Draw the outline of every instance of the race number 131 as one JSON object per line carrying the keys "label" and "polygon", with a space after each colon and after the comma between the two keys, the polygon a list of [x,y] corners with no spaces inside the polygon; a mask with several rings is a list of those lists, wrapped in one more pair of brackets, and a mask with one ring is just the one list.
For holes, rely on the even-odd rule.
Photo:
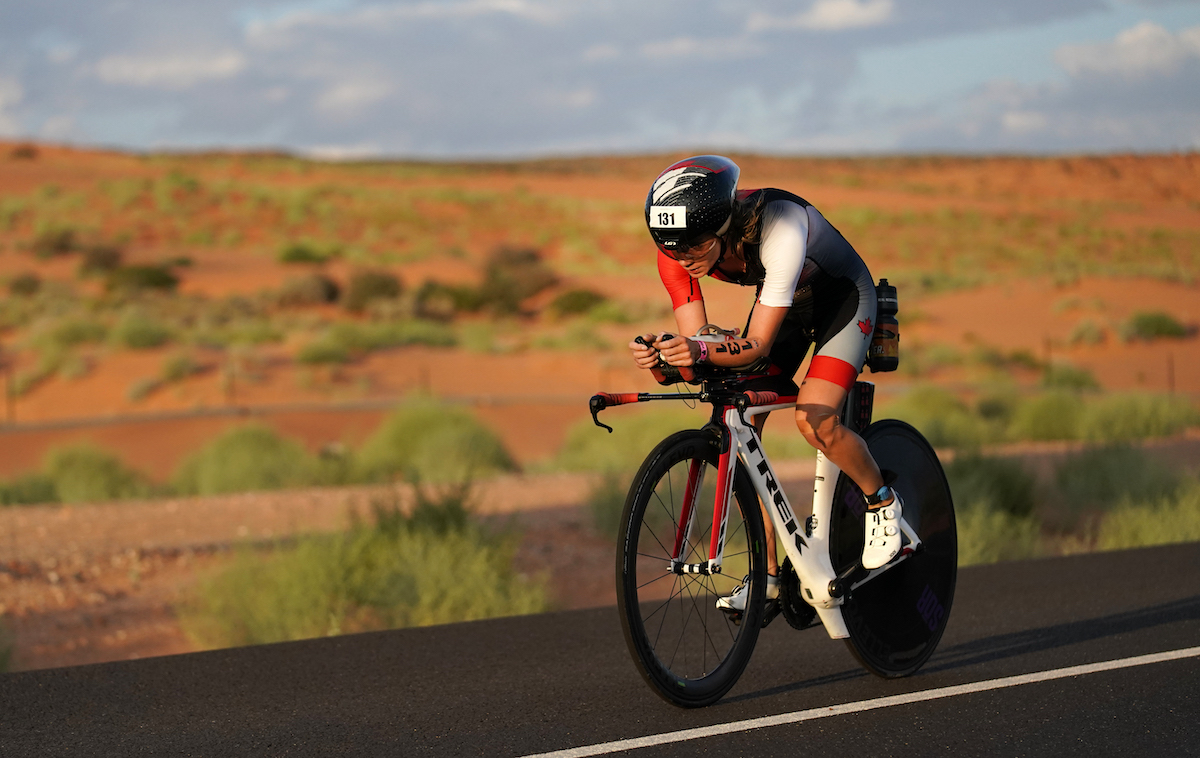
{"label": "race number 131", "polygon": [[652,206],[650,216],[650,226],[654,228],[686,228],[686,206]]}

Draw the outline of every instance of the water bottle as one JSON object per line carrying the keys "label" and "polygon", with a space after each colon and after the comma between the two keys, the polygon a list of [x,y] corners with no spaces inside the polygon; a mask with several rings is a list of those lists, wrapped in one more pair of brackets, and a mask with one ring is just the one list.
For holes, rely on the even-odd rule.
{"label": "water bottle", "polygon": [[876,287],[877,299],[877,308],[876,323],[871,343],[868,350],[867,364],[872,372],[885,372],[897,370],[899,360],[899,333],[898,322],[895,317],[898,311],[897,289],[885,278],[880,280]]}

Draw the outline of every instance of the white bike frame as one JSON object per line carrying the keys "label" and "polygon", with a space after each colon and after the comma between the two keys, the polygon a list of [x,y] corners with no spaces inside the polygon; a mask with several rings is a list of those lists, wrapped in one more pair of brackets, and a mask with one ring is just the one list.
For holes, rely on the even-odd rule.
{"label": "white bike frame", "polygon": [[[841,470],[818,450],[812,511],[809,520],[797,519],[752,425],[754,416],[795,408],[793,403],[777,403],[740,409],[735,406],[724,406],[723,421],[730,434],[730,447],[719,456],[716,500],[721,507],[714,508],[713,528],[709,559],[705,564],[684,565],[681,560],[692,526],[695,500],[700,490],[703,469],[694,464],[688,480],[672,564],[672,570],[711,574],[720,573],[728,515],[733,499],[733,480],[737,462],[741,461],[766,512],[770,514],[776,533],[798,575],[803,599],[814,608],[831,638],[840,639],[850,636],[841,609],[846,593],[830,594],[835,581],[840,579],[831,562],[829,531],[834,504],[832,499]],[[908,541],[894,561],[859,578],[847,590],[860,586],[905,560],[921,544],[917,534],[902,517],[901,529]]]}

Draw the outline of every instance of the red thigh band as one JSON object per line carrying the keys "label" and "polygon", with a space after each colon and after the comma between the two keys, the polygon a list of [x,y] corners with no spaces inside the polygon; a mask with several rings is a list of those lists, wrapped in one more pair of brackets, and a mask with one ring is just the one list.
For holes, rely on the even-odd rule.
{"label": "red thigh band", "polygon": [[848,391],[857,379],[859,372],[853,365],[842,360],[827,356],[815,355],[812,360],[805,378],[817,378],[832,382]]}

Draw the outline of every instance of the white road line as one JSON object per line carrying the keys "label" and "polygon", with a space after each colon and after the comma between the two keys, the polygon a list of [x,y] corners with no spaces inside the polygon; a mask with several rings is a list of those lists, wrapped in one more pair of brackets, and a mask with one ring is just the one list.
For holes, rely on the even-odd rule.
{"label": "white road line", "polygon": [[1200,646],[1184,649],[1026,674],[823,707],[771,716],[609,742],[526,756],[522,758],[582,758],[659,745],[679,742],[762,728],[802,722],[821,718],[962,695],[1113,670],[1200,656]]}

